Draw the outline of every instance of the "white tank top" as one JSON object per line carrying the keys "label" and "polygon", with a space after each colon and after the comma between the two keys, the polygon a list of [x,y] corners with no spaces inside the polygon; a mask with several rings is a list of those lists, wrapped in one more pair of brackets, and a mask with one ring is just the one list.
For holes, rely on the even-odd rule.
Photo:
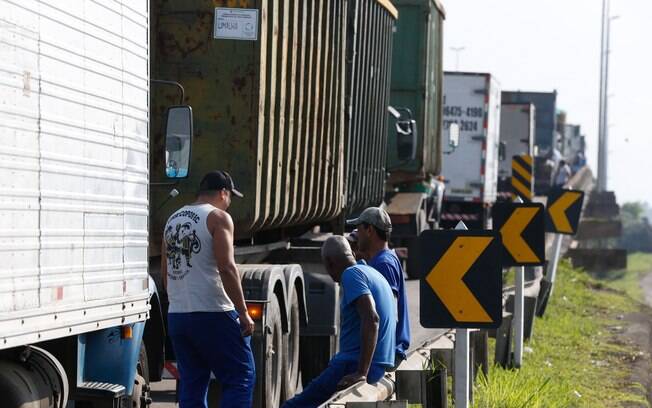
{"label": "white tank top", "polygon": [[234,310],[234,305],[226,293],[218,270],[213,250],[213,239],[207,228],[207,216],[217,208],[209,204],[191,205],[183,207],[170,216],[165,226],[164,237],[167,247],[167,253],[162,255],[167,257],[167,289],[169,301],[169,313],[212,312],[221,312]]}

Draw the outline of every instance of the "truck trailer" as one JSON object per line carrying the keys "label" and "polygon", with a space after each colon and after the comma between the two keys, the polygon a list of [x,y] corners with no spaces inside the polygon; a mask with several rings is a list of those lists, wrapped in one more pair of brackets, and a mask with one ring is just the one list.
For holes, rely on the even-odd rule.
{"label": "truck trailer", "polygon": [[[496,201],[498,174],[501,95],[499,82],[489,73],[444,72],[444,103],[443,107],[444,133],[442,144],[444,151],[442,173],[445,178],[446,187],[440,224],[444,228],[453,228],[459,221],[463,221],[469,229],[487,229],[491,205]],[[451,124],[456,124],[459,129],[459,146],[454,149],[443,146],[450,138],[449,134]]]}
{"label": "truck trailer", "polygon": [[438,0],[394,0],[400,16],[394,35],[394,44],[401,44],[393,50],[390,104],[396,114],[390,120],[388,131],[387,166],[388,177],[385,186],[386,209],[391,218],[393,227],[391,237],[392,245],[397,249],[397,253],[406,265],[406,273],[412,277],[416,272],[416,239],[423,230],[437,227],[443,198],[444,184],[438,179],[441,169],[441,153],[443,69],[442,56],[445,13],[443,6]]}
{"label": "truck trailer", "polygon": [[53,0],[1,1],[0,6],[0,143],[2,196],[0,200],[0,250],[4,258],[0,273],[0,394],[2,407],[106,407],[140,407],[148,404],[148,360],[142,337],[159,337],[145,322],[158,296],[148,277],[148,199],[149,13],[147,1],[109,1],[62,2]]}
{"label": "truck trailer", "polygon": [[502,94],[503,102],[510,103],[530,103],[535,105],[536,113],[536,127],[535,148],[536,152],[534,165],[535,181],[535,195],[546,195],[552,185],[554,173],[557,165],[559,145],[558,144],[559,136],[556,123],[557,117],[556,106],[557,92],[534,92],[512,91],[504,91]]}
{"label": "truck trailer", "polygon": [[533,156],[534,150],[535,122],[535,108],[533,104],[527,103],[508,103],[502,102],[501,107],[500,138],[500,147],[504,153],[502,159],[499,164],[498,179],[498,199],[502,201],[510,201],[514,198],[511,184],[512,168],[512,158],[517,155],[528,155]]}
{"label": "truck trailer", "polygon": [[[234,10],[233,1],[179,0],[174,1],[152,0],[152,87],[152,111],[150,239],[150,272],[161,291],[159,266],[163,227],[171,212],[195,199],[197,185],[205,172],[218,168],[229,172],[246,198],[234,201],[230,211],[235,224],[235,251],[247,306],[256,311],[256,328],[252,340],[257,374],[253,406],[275,408],[324,369],[338,346],[339,290],[321,265],[320,246],[327,233],[343,233],[345,216],[372,205],[379,205],[383,199],[393,32],[398,12],[388,0],[294,1],[290,0],[240,1]],[[163,137],[168,126],[162,119],[169,104],[192,105],[193,140],[179,140]],[[164,369],[156,377],[175,376],[174,352],[167,344]],[[229,30],[228,22],[244,24],[242,29]],[[163,295],[162,313],[165,324],[166,299]]]}

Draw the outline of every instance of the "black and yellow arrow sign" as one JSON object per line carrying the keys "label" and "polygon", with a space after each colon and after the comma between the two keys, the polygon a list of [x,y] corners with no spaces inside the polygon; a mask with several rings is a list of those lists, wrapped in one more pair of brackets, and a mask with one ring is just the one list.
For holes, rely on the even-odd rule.
{"label": "black and yellow arrow sign", "polygon": [[534,195],[533,158],[529,155],[520,155],[516,156],[513,156],[512,165],[512,173],[511,182],[513,194],[521,198],[525,202],[531,202]]}
{"label": "black and yellow arrow sign", "polygon": [[578,190],[558,189],[550,190],[547,201],[546,222],[546,232],[558,233],[559,234],[573,235],[577,232],[584,199],[584,192]]}
{"label": "black and yellow arrow sign", "polygon": [[422,326],[428,328],[499,328],[502,318],[502,269],[500,259],[501,242],[499,234],[491,231],[429,230],[423,232],[420,238],[420,276],[422,276],[420,287],[420,318]]}
{"label": "black and yellow arrow sign", "polygon": [[532,266],[543,265],[545,261],[545,232],[544,228],[545,220],[543,204],[531,203],[520,204],[514,203],[496,203],[492,209],[493,229],[501,233],[503,248],[503,266],[507,267],[516,266]]}

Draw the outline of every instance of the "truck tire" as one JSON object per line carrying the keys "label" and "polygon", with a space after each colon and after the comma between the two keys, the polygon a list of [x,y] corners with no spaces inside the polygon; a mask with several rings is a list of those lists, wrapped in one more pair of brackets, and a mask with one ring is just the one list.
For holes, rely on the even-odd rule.
{"label": "truck tire", "polygon": [[0,360],[0,395],[2,399],[2,407],[13,408],[66,408],[68,396],[68,384],[66,374],[62,366],[55,357],[45,350],[36,347],[32,347],[21,353],[21,357],[14,360]]}
{"label": "truck tire", "polygon": [[264,408],[276,408],[280,406],[281,395],[281,391],[283,380],[282,370],[283,366],[283,333],[281,315],[280,303],[277,297],[273,296],[267,308],[266,316],[265,341],[265,358],[263,378],[264,382],[262,385],[263,389]]}
{"label": "truck tire", "polygon": [[136,369],[136,373],[134,387],[132,394],[132,408],[147,408],[152,402],[150,395],[148,358],[145,344],[141,341],[141,346],[139,354],[139,358]]}
{"label": "truck tire", "polygon": [[282,401],[285,401],[293,397],[296,393],[300,380],[299,354],[300,340],[300,319],[299,296],[295,288],[293,290],[292,299],[288,316],[288,333],[283,335],[283,354],[284,354],[282,371],[283,375],[282,396]]}

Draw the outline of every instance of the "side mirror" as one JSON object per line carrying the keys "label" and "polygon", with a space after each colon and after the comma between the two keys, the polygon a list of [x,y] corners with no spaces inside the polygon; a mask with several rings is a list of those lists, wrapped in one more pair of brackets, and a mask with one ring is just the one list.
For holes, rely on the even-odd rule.
{"label": "side mirror", "polygon": [[189,106],[173,106],[168,109],[166,117],[165,148],[166,177],[171,178],[184,178],[188,177],[190,165],[192,137],[193,133],[193,121],[192,108]]}
{"label": "side mirror", "polygon": [[[418,131],[416,122],[413,118],[411,110],[407,108],[403,107],[394,108],[393,106],[388,106],[388,112],[393,116],[396,121],[396,142],[397,156],[399,161],[411,161],[415,159],[418,140]],[[404,113],[407,117],[406,119],[402,119]]]}
{"label": "side mirror", "polygon": [[418,131],[416,121],[412,119],[404,120],[397,121],[396,126],[397,136],[396,134],[397,152],[398,159],[402,161],[413,161],[416,157],[416,152]]}
{"label": "side mirror", "polygon": [[460,132],[460,128],[458,123],[451,123],[449,127],[449,146],[454,149],[458,147],[459,145]]}
{"label": "side mirror", "polygon": [[442,152],[443,154],[448,155],[452,154],[456,149],[459,145],[460,131],[460,127],[458,123],[450,123],[448,126],[448,144],[451,150]]}
{"label": "side mirror", "polygon": [[504,142],[500,142],[499,145],[498,156],[499,154],[499,161],[504,161],[506,158],[506,143]]}

